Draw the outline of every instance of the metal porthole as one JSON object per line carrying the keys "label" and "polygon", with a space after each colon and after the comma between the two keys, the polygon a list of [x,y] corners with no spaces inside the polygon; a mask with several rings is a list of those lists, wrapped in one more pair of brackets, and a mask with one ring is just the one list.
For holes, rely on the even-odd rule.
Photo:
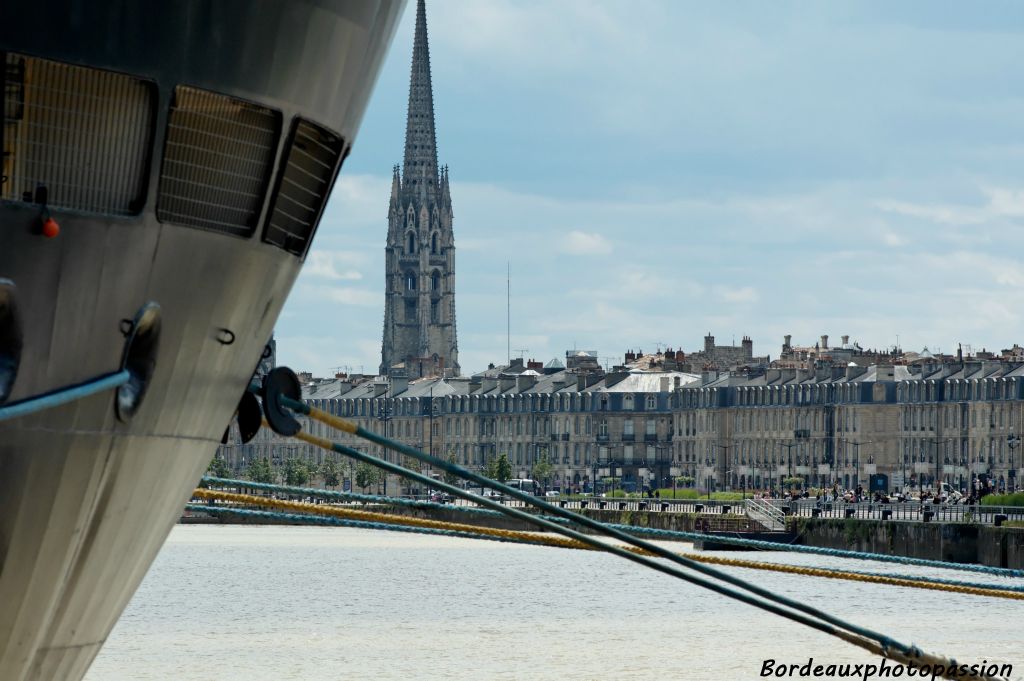
{"label": "metal porthole", "polygon": [[0,404],[4,403],[9,397],[13,389],[20,362],[22,347],[22,324],[16,301],[14,283],[8,279],[0,278]]}
{"label": "metal porthole", "polygon": [[126,343],[122,364],[122,368],[130,373],[129,381],[118,388],[116,396],[116,409],[118,418],[123,422],[130,420],[142,402],[155,369],[161,326],[161,308],[156,302],[149,302],[142,306],[135,316]]}

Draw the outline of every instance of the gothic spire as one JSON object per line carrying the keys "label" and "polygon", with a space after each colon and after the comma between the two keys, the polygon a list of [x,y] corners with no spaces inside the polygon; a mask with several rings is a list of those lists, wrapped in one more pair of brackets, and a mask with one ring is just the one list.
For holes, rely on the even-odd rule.
{"label": "gothic spire", "polygon": [[[403,174],[405,187],[415,191],[414,195],[421,195],[421,190],[425,189],[428,196],[433,197],[438,183],[437,155],[429,51],[426,21],[425,0],[418,0],[413,54],[411,71]],[[416,186],[425,182],[425,187]]]}

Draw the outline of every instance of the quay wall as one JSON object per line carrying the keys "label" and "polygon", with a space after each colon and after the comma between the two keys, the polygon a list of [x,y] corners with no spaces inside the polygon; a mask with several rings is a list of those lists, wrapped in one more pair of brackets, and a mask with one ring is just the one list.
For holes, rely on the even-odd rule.
{"label": "quay wall", "polygon": [[797,518],[792,521],[800,544],[831,548],[888,554],[951,562],[980,564],[995,567],[1024,569],[1024,528],[997,527],[966,523],[936,523],[877,521],[851,518],[843,519]]}
{"label": "quay wall", "polygon": [[[997,567],[1024,569],[1024,527],[997,527],[967,523],[933,523],[880,521],[851,518],[845,519],[801,518],[790,518],[789,531],[797,537],[796,544],[886,554],[962,563],[973,563]],[[694,531],[699,520],[720,521],[724,516],[646,511],[584,509],[582,513],[600,522],[633,525],[665,530]],[[505,517],[462,513],[453,509],[430,508],[426,509],[399,507],[387,511],[393,514],[503,529],[528,531],[537,529],[524,521]],[[266,520],[242,517],[226,518],[193,517],[181,519],[183,523],[269,524]],[[375,510],[371,504],[366,510]]]}

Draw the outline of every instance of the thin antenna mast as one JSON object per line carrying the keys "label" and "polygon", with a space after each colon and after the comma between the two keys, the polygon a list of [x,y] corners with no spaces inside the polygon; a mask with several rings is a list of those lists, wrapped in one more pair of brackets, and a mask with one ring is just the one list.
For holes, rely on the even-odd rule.
{"label": "thin antenna mast", "polygon": [[510,319],[510,261],[507,261],[507,365],[511,366]]}

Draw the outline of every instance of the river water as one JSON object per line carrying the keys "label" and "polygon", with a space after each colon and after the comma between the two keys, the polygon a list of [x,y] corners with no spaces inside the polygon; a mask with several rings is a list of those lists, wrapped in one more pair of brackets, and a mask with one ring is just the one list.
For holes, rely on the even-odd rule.
{"label": "river water", "polygon": [[[85,679],[91,681],[138,679],[282,680],[397,679],[757,679],[766,658],[788,663],[879,663],[872,655],[827,636],[610,555],[553,548],[344,528],[177,525]],[[1024,602],[746,570],[722,568],[757,583],[928,650],[967,660],[1012,663],[1014,679],[1024,678]],[[875,569],[878,565],[800,555],[732,552],[730,556],[830,567]],[[992,582],[1010,580],[928,569],[885,565],[878,570]]]}

